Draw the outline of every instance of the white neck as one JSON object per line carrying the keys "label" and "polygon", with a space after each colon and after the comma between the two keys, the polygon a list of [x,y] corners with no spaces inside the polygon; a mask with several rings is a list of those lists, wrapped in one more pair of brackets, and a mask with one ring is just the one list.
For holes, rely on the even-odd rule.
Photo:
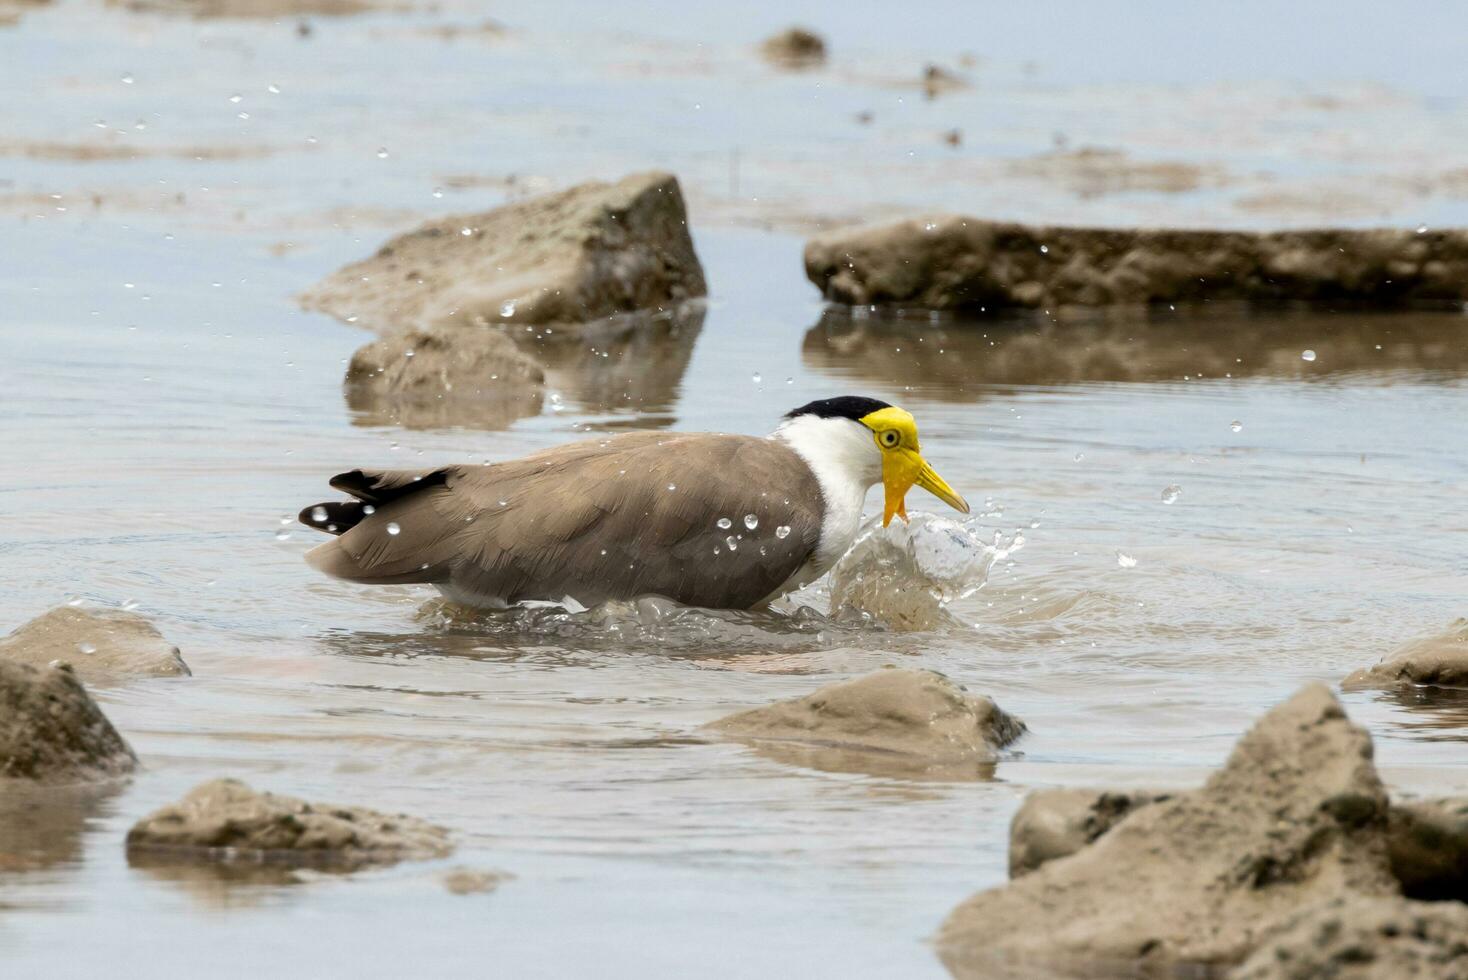
{"label": "white neck", "polygon": [[864,501],[869,489],[881,481],[881,456],[870,431],[859,423],[845,418],[820,418],[810,414],[783,421],[771,437],[787,443],[808,465],[819,483],[825,505],[821,534],[815,555],[801,575],[803,585],[824,573],[849,549],[859,529]]}

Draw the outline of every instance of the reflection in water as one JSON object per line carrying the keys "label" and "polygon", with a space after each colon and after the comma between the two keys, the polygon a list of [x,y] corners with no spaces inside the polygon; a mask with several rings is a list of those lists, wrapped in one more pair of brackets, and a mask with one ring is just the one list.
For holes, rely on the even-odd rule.
{"label": "reflection in water", "polygon": [[1447,742],[1468,741],[1468,689],[1455,689],[1419,686],[1406,686],[1378,693],[1376,700],[1408,709],[1409,717],[1395,717],[1395,728],[1407,737],[1417,741]]}
{"label": "reflection in water", "polygon": [[493,431],[503,430],[519,419],[541,414],[544,394],[538,387],[511,382],[499,388],[476,392],[473,397],[460,397],[424,399],[385,395],[370,388],[347,385],[344,390],[353,425],[368,427],[401,427],[413,430],[453,428],[457,427]]}
{"label": "reflection in water", "polygon": [[203,907],[222,910],[263,906],[281,895],[278,889],[304,882],[312,874],[333,873],[331,868],[307,872],[279,864],[230,861],[206,861],[130,849],[126,856],[130,867],[178,887]]}
{"label": "reflection in water", "polygon": [[790,740],[762,739],[740,740],[757,755],[778,763],[840,774],[853,774],[895,779],[940,782],[980,782],[995,781],[998,763],[969,760],[964,762],[941,762],[894,752],[855,749]]}
{"label": "reflection in water", "polygon": [[80,860],[83,849],[83,838],[88,822],[97,815],[103,803],[120,791],[124,783],[117,781],[96,785],[49,787],[28,785],[15,780],[2,780],[0,787],[0,873],[33,871]]}
{"label": "reflection in water", "polygon": [[692,301],[665,312],[618,315],[581,326],[573,337],[539,336],[533,339],[516,338],[524,349],[540,360],[546,369],[548,386],[563,393],[576,409],[589,413],[637,413],[639,427],[663,427],[673,423],[672,411],[707,310],[702,301]]}
{"label": "reflection in water", "polygon": [[[1468,317],[1451,312],[1326,313],[1287,309],[1260,311],[1243,308],[1109,311],[1059,320],[1041,315],[1008,315],[976,319],[868,312],[863,308],[830,307],[803,338],[803,361],[810,367],[844,377],[918,387],[942,397],[964,400],[979,397],[985,385],[1059,385],[1090,382],[1136,382],[1258,377],[1296,379],[1344,373],[1383,374],[1409,372],[1457,377],[1468,373]],[[1302,358],[1305,349],[1317,352],[1313,361]]]}

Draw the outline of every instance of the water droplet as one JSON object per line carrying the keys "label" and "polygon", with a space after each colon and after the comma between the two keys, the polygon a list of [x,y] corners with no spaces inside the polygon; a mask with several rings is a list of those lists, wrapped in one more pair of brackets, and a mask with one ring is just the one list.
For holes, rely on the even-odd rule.
{"label": "water droplet", "polygon": [[745,515],[743,522],[747,529],[753,531],[758,527],[758,517],[753,513]]}
{"label": "water droplet", "polygon": [[389,154],[388,150],[385,148],[379,148],[376,153],[376,156],[380,159],[384,159],[388,158]]}
{"label": "water droplet", "polygon": [[1242,421],[1234,420],[1230,425],[1231,431],[1236,433],[1241,431],[1243,427]]}
{"label": "water droplet", "polygon": [[1049,248],[1048,250],[1048,245],[1043,244],[1039,246],[1039,251],[1043,254],[1048,254]]}
{"label": "water droplet", "polygon": [[1173,504],[1178,500],[1182,492],[1180,485],[1172,484],[1164,488],[1161,494],[1161,499],[1164,504],[1169,505]]}
{"label": "water droplet", "polygon": [[752,374],[751,379],[753,383],[758,384],[762,382],[762,377],[760,373],[756,372]]}
{"label": "water droplet", "polygon": [[386,530],[389,535],[395,536],[399,534],[401,530],[400,525],[395,522],[389,522],[386,526]]}
{"label": "water droplet", "polygon": [[722,517],[717,520],[717,526],[721,529],[727,530],[731,528],[733,523],[731,519],[727,517]]}
{"label": "water droplet", "polygon": [[242,101],[243,97],[241,94],[234,94],[229,97],[229,101],[232,103],[237,104]]}
{"label": "water droplet", "polygon": [[736,538],[733,535],[726,537],[725,542],[726,545],[731,552],[736,551],[738,546]]}
{"label": "water droplet", "polygon": [[280,94],[281,90],[279,86],[273,83],[272,83],[267,86],[267,91],[271,94]]}
{"label": "water droplet", "polygon": [[283,541],[288,540],[291,536],[289,531],[284,529],[276,531],[275,536],[276,540]]}
{"label": "water droplet", "polygon": [[367,504],[362,507],[363,514],[369,516],[375,513],[376,509],[374,505]]}
{"label": "water droplet", "polygon": [[1420,235],[1424,234],[1428,231],[1428,227],[1424,224],[1425,225],[1419,225],[1416,229],[1416,233]]}
{"label": "water droplet", "polygon": [[435,198],[443,198],[443,193],[442,189],[438,188],[434,188],[431,195]]}
{"label": "water droplet", "polygon": [[472,229],[468,227],[463,227],[461,230],[461,235],[467,237],[472,235],[473,233]]}
{"label": "water droplet", "polygon": [[310,512],[311,520],[315,523],[324,523],[327,519],[327,512],[325,506],[317,505],[312,508]]}
{"label": "water droplet", "polygon": [[791,533],[791,528],[785,525],[781,525],[776,528],[775,534],[777,538],[782,539],[786,538]]}
{"label": "water droplet", "polygon": [[1133,568],[1138,564],[1136,559],[1118,550],[1116,553],[1117,564],[1123,568]]}
{"label": "water droplet", "polygon": [[514,316],[516,308],[516,304],[513,300],[503,303],[499,310],[502,317],[509,318]]}
{"label": "water droplet", "polygon": [[130,85],[134,84],[134,76],[130,73],[126,73],[121,76],[121,81],[123,84]]}
{"label": "water droplet", "polygon": [[556,392],[552,392],[548,397],[548,402],[553,413],[562,413],[565,409],[565,405],[563,396]]}
{"label": "water droplet", "polygon": [[89,641],[83,641],[77,644],[78,651],[83,654],[92,654],[96,652],[97,648],[95,644]]}
{"label": "water droplet", "polygon": [[1315,361],[1317,357],[1316,352],[1312,349],[1307,349],[1303,351],[1301,356],[1304,361],[1311,362]]}
{"label": "water droplet", "polygon": [[677,488],[675,484],[670,483],[667,486],[668,491],[676,491]]}
{"label": "water droplet", "polygon": [[1078,452],[1073,456],[1074,461],[1078,463],[1083,461],[1085,457],[1083,453]]}
{"label": "water droplet", "polygon": [[136,599],[129,599],[122,604],[121,608],[125,611],[132,611],[138,609],[140,604]]}

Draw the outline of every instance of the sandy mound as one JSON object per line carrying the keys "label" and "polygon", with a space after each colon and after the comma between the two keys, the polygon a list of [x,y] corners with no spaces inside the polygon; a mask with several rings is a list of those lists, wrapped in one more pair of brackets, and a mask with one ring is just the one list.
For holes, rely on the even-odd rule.
{"label": "sandy mound", "polygon": [[374,257],[346,266],[302,296],[303,305],[383,332],[409,327],[576,324],[619,313],[645,309],[664,309],[707,293],[703,273],[688,232],[686,211],[677,179],[666,172],[632,175],[615,184],[592,182],[483,213],[442,218],[388,241]]}
{"label": "sandy mound", "polygon": [[1405,896],[1424,900],[1455,900],[1468,903],[1468,799],[1454,799],[1393,804],[1390,815],[1389,834],[1389,852],[1393,874],[1398,878]]}
{"label": "sandy mound", "polygon": [[126,837],[129,854],[184,861],[233,861],[324,867],[339,870],[445,856],[453,850],[446,830],[413,817],[385,814],[362,808],[313,804],[296,798],[255,791],[238,780],[219,779],[196,786],[178,803],[166,806],[135,824]]}
{"label": "sandy mound", "polygon": [[1034,870],[1047,862],[1076,853],[1099,838],[1136,809],[1168,799],[1174,794],[1152,791],[1112,791],[1081,789],[1052,789],[1033,792],[1028,795],[1013,819],[1010,828],[1009,873],[1012,879]]}
{"label": "sandy mound", "polygon": [[881,304],[934,309],[1082,306],[1232,300],[1342,302],[1376,307],[1435,301],[1453,304],[1468,299],[1468,231],[1350,230],[1289,231],[1266,234],[1214,231],[1093,229],[1031,226],[941,215],[877,227],[831,231],[811,239],[804,250],[807,275],[829,300],[851,304]]}
{"label": "sandy mound", "polygon": [[1232,963],[1251,953],[1268,924],[1304,906],[1350,891],[1371,897],[1397,894],[1386,847],[1387,797],[1371,761],[1373,748],[1367,732],[1349,722],[1337,700],[1324,686],[1311,685],[1268,713],[1239,741],[1228,761],[1200,790],[1137,810],[1087,848],[961,904],[946,920],[939,939],[944,962],[960,978],[992,975],[997,966],[1045,964],[1047,969],[1093,971],[1099,963],[1161,970],[1178,963]]}
{"label": "sandy mound", "polygon": [[88,683],[101,684],[132,676],[177,676],[191,673],[176,647],[169,643],[145,617],[121,610],[96,610],[65,606],[52,610],[24,624],[0,640],[0,658],[41,667],[59,661],[71,664],[78,675]]}
{"label": "sandy mound", "polygon": [[828,685],[805,697],[734,714],[707,725],[708,730],[770,748],[795,749],[775,757],[820,768],[872,772],[883,775],[930,774],[995,762],[998,750],[1025,732],[1023,723],[1004,712],[987,697],[971,695],[944,676],[926,670],[886,669],[852,680]]}
{"label": "sandy mound", "polygon": [[38,667],[0,659],[0,776],[59,782],[80,782],[109,778],[129,772],[136,766],[136,757],[89,695],[69,665]]}
{"label": "sandy mound", "polygon": [[1468,687],[1468,619],[1459,618],[1444,633],[1418,638],[1400,647],[1380,663],[1370,668],[1358,670],[1349,675],[1342,684],[1347,688],[1389,688],[1410,686],[1415,684],[1449,687]]}
{"label": "sandy mound", "polygon": [[517,419],[540,413],[544,394],[544,370],[534,359],[518,350],[513,341],[497,330],[480,328],[451,330],[418,328],[397,332],[363,346],[353,356],[344,379],[348,405],[361,422],[420,428],[459,426],[494,430],[506,428]]}
{"label": "sandy mound", "polygon": [[761,53],[766,60],[779,67],[789,69],[803,69],[815,67],[825,63],[827,52],[826,45],[822,37],[810,29],[796,26],[769,37],[761,44]]}
{"label": "sandy mound", "polygon": [[1468,980],[1468,907],[1457,903],[1425,903],[1396,898],[1345,896],[1305,910],[1292,917],[1239,967],[1227,976],[1234,980]]}

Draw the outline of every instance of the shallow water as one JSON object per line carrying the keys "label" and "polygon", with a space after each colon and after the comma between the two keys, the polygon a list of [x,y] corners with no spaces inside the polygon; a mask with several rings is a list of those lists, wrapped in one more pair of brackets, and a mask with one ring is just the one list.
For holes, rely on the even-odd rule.
{"label": "shallow water", "polygon": [[[140,137],[168,146],[289,146],[256,159],[64,161],[9,154],[6,264],[0,276],[5,451],[0,462],[0,625],[12,626],[63,601],[137,605],[183,648],[193,679],[143,681],[97,694],[146,763],[135,781],[48,818],[43,868],[0,874],[0,954],[15,977],[54,971],[60,949],[77,972],[378,975],[495,969],[507,975],[942,975],[925,941],[960,898],[1004,879],[1007,819],[1030,787],[1061,784],[1198,782],[1254,717],[1308,679],[1336,680],[1416,633],[1441,628],[1468,605],[1468,463],[1461,451],[1468,359],[1464,315],[1179,309],[1128,318],[939,320],[824,311],[802,273],[793,213],[843,213],[864,199],[895,208],[942,205],[1049,219],[1254,223],[1238,189],[1081,195],[1065,180],[931,181],[967,160],[978,174],[1045,149],[1053,130],[1099,111],[1135,137],[1126,103],[1141,90],[1179,115],[1218,96],[1206,74],[1179,93],[1172,77],[1128,79],[1128,99],[1100,95],[1066,72],[1026,82],[1019,53],[998,59],[996,86],[935,101],[849,75],[779,78],[746,64],[742,38],[685,63],[669,55],[667,32],[636,23],[611,41],[534,19],[498,47],[410,33],[464,12],[319,20],[309,41],[290,22],[193,21],[62,2],[0,29],[0,83],[32,98],[0,137],[83,142],[97,119],[151,121]],[[299,559],[312,536],[289,520],[340,469],[510,457],[599,429],[649,425],[764,433],[787,407],[848,390],[888,398],[915,413],[933,465],[975,504],[977,528],[1027,538],[941,631],[919,632],[734,617],[480,625],[443,614],[426,589],[364,589],[315,577]],[[653,163],[684,173],[712,294],[704,321],[633,382],[565,366],[561,407],[501,430],[384,428],[347,408],[338,382],[361,331],[297,309],[291,296],[424,212],[486,205],[518,191],[493,181],[431,197],[446,174],[527,174],[548,184]],[[698,736],[705,721],[891,663],[939,668],[1024,719],[1032,730],[983,782],[917,782],[796,766]],[[407,811],[453,827],[461,847],[453,860],[300,883],[235,882],[128,867],[120,838],[136,817],[219,774],[287,793]],[[1459,698],[1353,693],[1347,707],[1373,730],[1387,781],[1406,792],[1468,792],[1468,707]],[[1430,73],[1403,79],[1402,156],[1341,164],[1310,149],[1312,128],[1371,124],[1384,110],[1354,103],[1292,131],[1276,182],[1403,171],[1413,139],[1468,146]],[[913,114],[872,139],[871,159],[929,175],[897,189],[850,161],[832,120],[904,93]],[[964,158],[907,137],[940,126],[945,104],[979,118],[1010,96],[1029,113]],[[1435,192],[1370,213],[1409,223],[1454,221],[1458,199]],[[459,864],[515,873],[494,895],[455,896],[438,879]],[[1232,170],[1258,159],[1255,123],[1234,119],[1212,153]],[[957,54],[906,36],[875,74]],[[272,81],[290,101],[241,121],[231,92],[264,103]],[[708,134],[739,132],[741,190],[730,192],[728,151]],[[838,106],[808,131],[791,93]],[[685,129],[690,98],[726,115]],[[829,597],[819,583],[799,599],[824,612]],[[1321,78],[1270,88],[1331,93]],[[554,78],[538,67],[568,44]],[[618,128],[595,117],[626,109]]]}

